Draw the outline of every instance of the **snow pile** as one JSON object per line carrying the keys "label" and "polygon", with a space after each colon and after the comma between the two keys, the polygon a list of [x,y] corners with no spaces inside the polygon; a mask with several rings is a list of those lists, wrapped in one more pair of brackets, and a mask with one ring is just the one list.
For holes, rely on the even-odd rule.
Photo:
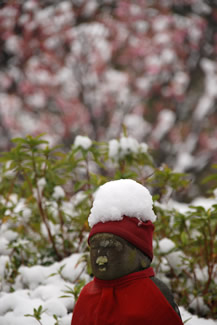
{"label": "snow pile", "polygon": [[204,93],[201,97],[194,112],[193,116],[195,120],[200,121],[204,119],[210,112],[213,108],[215,104],[214,104],[217,97],[217,91],[216,87],[217,77],[216,71],[217,73],[217,67],[216,62],[207,59],[203,59],[201,63],[201,67],[204,71],[205,75],[205,86]]}
{"label": "snow pile", "polygon": [[186,267],[185,266],[183,263],[184,255],[182,252],[183,251],[174,251],[176,247],[174,242],[171,240],[167,238],[164,238],[159,241],[159,252],[166,255],[165,261],[165,265],[162,265],[164,268],[165,271],[168,266],[168,263],[170,267],[171,267],[178,273],[182,272],[182,269]]}
{"label": "snow pile", "polygon": [[100,222],[115,221],[123,219],[123,216],[126,215],[130,217],[135,217],[143,221],[149,220],[153,222],[157,219],[152,208],[153,204],[152,197],[147,188],[143,186],[135,181],[130,179],[121,179],[117,180],[108,182],[100,187],[96,194],[92,209],[88,220],[91,227]]}
{"label": "snow pile", "polygon": [[[159,241],[159,252],[165,256],[162,260],[161,264],[161,268],[163,272],[165,272],[169,271],[170,267],[178,274],[182,272],[182,270],[186,267],[183,262],[184,258],[186,257],[181,250],[176,250],[176,246],[174,242],[170,239],[168,238],[164,238]],[[166,282],[164,276],[163,280]]]}
{"label": "snow pile", "polygon": [[189,306],[190,310],[194,312],[194,313],[198,310],[200,310],[200,314],[205,316],[209,311],[210,310],[208,306],[204,302],[204,298],[201,296],[196,296],[198,297],[194,297],[192,301]]}
{"label": "snow pile", "polygon": [[[74,297],[60,298],[69,287],[73,289],[77,280],[80,278],[87,282],[91,279],[84,271],[84,263],[77,263],[81,257],[81,254],[74,254],[71,256],[58,263],[53,264],[48,267],[39,266],[29,267],[20,267],[20,275],[18,276],[14,287],[15,291],[10,293],[0,292],[0,325],[37,325],[38,323],[34,318],[24,316],[27,314],[33,315],[33,308],[38,309],[41,305],[44,311],[41,316],[41,323],[44,325],[54,325],[55,321],[53,315],[57,316],[59,325],[69,325],[72,317],[72,313],[75,303]],[[204,319],[191,314],[182,307],[180,307],[183,322],[188,319],[187,325],[215,325],[217,321]],[[170,243],[165,241],[164,243],[170,249]]]}
{"label": "snow pile", "polygon": [[15,291],[10,293],[6,292],[0,292],[0,324],[3,325],[34,325],[38,324],[34,318],[24,316],[27,314],[33,314],[33,308],[38,309],[41,305],[44,311],[41,316],[41,323],[44,325],[54,325],[55,322],[53,316],[54,315],[58,316],[59,325],[66,325],[70,324],[71,317],[75,302],[74,296],[69,294],[68,297],[60,298],[66,295],[65,291],[71,289],[72,291],[75,287],[77,280],[82,279],[87,282],[91,279],[89,277],[85,272],[85,266],[84,262],[79,262],[83,254],[74,254],[58,263],[55,263],[47,267],[38,265],[31,267],[20,267],[19,272],[20,273],[17,277],[14,286]]}
{"label": "snow pile", "polygon": [[175,243],[171,240],[167,238],[163,238],[163,239],[159,241],[159,251],[164,254],[166,254],[175,248]]}
{"label": "snow pile", "polygon": [[130,154],[147,153],[148,149],[148,145],[145,143],[139,143],[136,139],[131,137],[126,137],[124,136],[120,138],[120,141],[119,141],[115,139],[109,141],[109,156],[111,159],[115,159],[117,160],[123,158],[127,155]]}
{"label": "snow pile", "polygon": [[[86,274],[84,262],[79,262],[83,254],[74,254],[67,258],[46,267],[40,265],[36,265],[32,267],[20,266],[18,275],[13,286],[14,292],[9,292],[10,286],[7,282],[6,276],[8,271],[7,266],[9,260],[9,256],[12,248],[8,249],[8,244],[17,239],[17,234],[9,229],[9,224],[4,223],[1,227],[0,232],[0,248],[2,256],[0,256],[0,325],[36,325],[39,323],[32,317],[25,317],[26,314],[33,315],[33,310],[42,306],[43,312],[41,316],[41,324],[46,325],[53,325],[57,322],[54,318],[54,314],[58,319],[58,325],[68,325],[70,324],[75,301],[73,294],[66,294],[70,297],[61,298],[67,290],[74,291],[78,280],[90,281],[90,277]],[[142,219],[148,217],[154,221],[156,217],[152,209],[152,198],[148,190],[140,184],[130,179],[109,182],[100,187],[95,197],[94,205],[91,212],[93,223],[100,219],[101,220],[100,216],[115,218],[122,217],[122,214],[134,213],[141,211],[138,217]],[[184,268],[182,252],[176,250],[174,242],[167,237],[159,241],[159,250],[163,255],[160,267],[161,271],[156,275],[168,285],[170,284],[166,275],[170,264],[177,273]],[[180,311],[182,316],[183,321],[188,320],[187,325],[215,325],[216,321],[209,319],[200,318],[187,312],[184,308],[180,307]],[[16,195],[12,194],[9,201],[12,211],[19,211],[23,207],[27,215],[29,214],[24,202],[18,199]],[[69,202],[64,202],[64,211],[69,210],[69,213],[73,213],[73,206],[84,199],[84,193],[79,193]],[[192,301],[190,306],[191,310],[195,310],[199,306],[201,310],[205,315],[208,307],[204,304],[202,297],[199,296],[195,298],[192,295]],[[195,271],[197,279],[203,282],[208,280],[208,267],[202,269],[196,266]],[[211,199],[198,198],[192,204],[199,204],[207,208],[215,202],[217,198]],[[183,212],[188,210],[188,205],[170,201],[169,202],[170,207],[174,207]],[[62,190],[58,186],[54,191],[59,199],[61,198]],[[41,178],[39,184],[42,188],[45,182]],[[185,285],[191,286],[190,282]],[[25,241],[20,239],[18,245],[21,241]]]}
{"label": "snow pile", "polygon": [[183,322],[186,320],[187,321],[186,324],[189,325],[216,325],[217,323],[215,320],[209,319],[199,318],[198,316],[194,315],[193,315],[188,312],[182,307],[179,307]]}
{"label": "snow pile", "polygon": [[135,114],[128,114],[124,116],[124,124],[126,127],[129,135],[130,135],[134,138],[141,140],[147,135],[151,132],[151,125],[140,116]]}
{"label": "snow pile", "polygon": [[61,199],[65,197],[65,193],[62,187],[60,186],[55,186],[54,189],[53,197],[56,201],[57,200]]}
{"label": "snow pile", "polygon": [[92,144],[92,141],[86,136],[82,136],[78,135],[80,136],[76,136],[74,143],[74,147],[76,148],[80,147],[86,150],[90,148]]}
{"label": "snow pile", "polygon": [[168,109],[165,109],[161,111],[158,116],[158,122],[156,127],[153,131],[152,133],[152,137],[157,140],[159,140],[163,138],[169,131],[174,125],[175,121],[175,113],[172,111]]}
{"label": "snow pile", "polygon": [[189,211],[191,211],[190,206],[201,206],[206,209],[206,210],[211,208],[213,205],[217,203],[217,197],[211,198],[197,197],[197,198],[192,201],[191,201],[190,205],[188,204],[175,201],[173,199],[169,199],[166,203],[164,202],[163,204],[161,203],[156,202],[154,203],[160,206],[164,209],[175,209],[181,213],[185,214],[186,213]]}
{"label": "snow pile", "polygon": [[109,143],[109,156],[110,158],[114,158],[118,156],[119,152],[119,144],[118,140],[114,139],[112,140],[110,140]]}

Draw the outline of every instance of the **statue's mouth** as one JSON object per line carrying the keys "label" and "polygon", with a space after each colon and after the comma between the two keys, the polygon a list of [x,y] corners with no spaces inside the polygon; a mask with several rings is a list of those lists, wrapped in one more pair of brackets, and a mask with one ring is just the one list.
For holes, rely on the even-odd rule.
{"label": "statue's mouth", "polygon": [[104,271],[106,271],[106,267],[108,263],[108,259],[107,256],[98,256],[96,260],[96,264],[97,264],[99,270],[103,272]]}

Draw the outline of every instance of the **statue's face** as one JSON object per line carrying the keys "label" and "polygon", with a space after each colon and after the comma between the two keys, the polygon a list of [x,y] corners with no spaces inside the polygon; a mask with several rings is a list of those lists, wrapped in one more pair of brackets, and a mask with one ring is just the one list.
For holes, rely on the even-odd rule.
{"label": "statue's face", "polygon": [[150,266],[150,260],[139,250],[131,244],[122,238],[116,235],[108,233],[100,233],[92,236],[89,241],[90,245],[90,255],[92,270],[94,275],[98,278],[104,280],[110,280],[115,279],[134,272],[139,271],[146,268]]}

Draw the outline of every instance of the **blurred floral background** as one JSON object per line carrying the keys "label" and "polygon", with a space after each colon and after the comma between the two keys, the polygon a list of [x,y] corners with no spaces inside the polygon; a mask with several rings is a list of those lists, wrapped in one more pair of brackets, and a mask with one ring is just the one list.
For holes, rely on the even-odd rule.
{"label": "blurred floral background", "polygon": [[128,135],[147,143],[153,151],[157,164],[165,163],[177,171],[190,173],[192,180],[191,190],[184,194],[186,201],[191,199],[208,189],[200,183],[210,170],[212,164],[217,162],[217,111],[216,107],[217,99],[217,0],[164,0],[160,1],[150,0],[119,0],[70,0],[66,1],[42,0],[15,1],[11,0],[0,2],[0,151],[7,150],[11,147],[11,138],[30,134],[34,136],[44,132],[51,144],[62,144],[69,149],[77,134],[86,135],[98,141],[120,137],[124,125]]}
{"label": "blurred floral background", "polygon": [[131,178],[148,187],[153,195],[155,211],[158,217],[155,226],[155,258],[153,264],[158,276],[170,287],[180,308],[183,320],[190,325],[216,325],[217,301],[217,127],[217,0],[64,0],[1,0],[0,5],[0,324],[5,325],[70,325],[74,306],[81,289],[93,276],[89,263],[87,239],[89,228],[87,220],[96,189],[110,179]]}
{"label": "blurred floral background", "polygon": [[170,287],[179,306],[183,321],[189,325],[216,325],[217,311],[217,82],[217,0],[64,0],[1,0],[0,5],[0,321],[1,325],[70,325],[74,306],[83,285],[94,277],[90,268],[87,238],[90,229],[87,222],[96,189],[110,179],[131,178],[148,187],[153,197],[155,211],[158,217],[155,226],[154,246],[155,254],[153,265],[159,278]]}

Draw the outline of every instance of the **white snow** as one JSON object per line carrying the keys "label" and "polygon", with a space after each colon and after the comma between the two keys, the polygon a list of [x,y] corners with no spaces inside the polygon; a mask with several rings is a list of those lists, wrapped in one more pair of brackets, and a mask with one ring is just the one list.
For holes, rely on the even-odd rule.
{"label": "white snow", "polygon": [[169,33],[167,32],[163,32],[165,31],[161,32],[156,34],[155,35],[153,38],[154,42],[157,42],[155,43],[160,45],[162,44],[164,45],[171,44],[171,37]]}
{"label": "white snow", "polygon": [[141,142],[139,148],[140,152],[145,153],[147,153],[148,149],[148,145],[147,144],[143,142],[142,144]]}
{"label": "white snow", "polygon": [[208,267],[206,266],[203,268],[195,267],[195,274],[197,279],[202,282],[207,282],[209,277],[208,271]]}
{"label": "white snow", "polygon": [[5,255],[1,255],[3,256],[0,256],[0,279],[4,277],[4,273],[6,272],[6,266],[8,262],[9,264],[9,256]]}
{"label": "white snow", "polygon": [[65,197],[65,193],[62,187],[60,186],[55,186],[54,189],[53,195],[52,195],[54,199],[55,199],[57,200]]}
{"label": "white snow", "polygon": [[33,106],[39,109],[44,108],[46,105],[46,99],[45,95],[41,92],[37,92],[31,95],[27,96],[26,100],[27,102],[30,106]]}
{"label": "white snow", "polygon": [[192,201],[191,205],[194,206],[201,206],[205,208],[206,209],[208,209],[212,207],[212,205],[216,204],[217,202],[216,198],[212,199],[213,198],[208,198],[198,197]]}
{"label": "white snow", "polygon": [[118,157],[119,153],[119,150],[120,146],[118,140],[114,139],[113,139],[109,141],[109,156],[110,158],[114,158]]}
{"label": "white snow", "polygon": [[163,238],[163,239],[159,241],[159,251],[164,254],[166,254],[166,256],[165,258],[167,262],[166,264],[168,264],[178,273],[180,273],[181,272],[183,267],[186,267],[183,265],[183,261],[184,255],[181,251],[173,251],[175,248],[175,243],[171,240],[167,238]]}
{"label": "white snow", "polygon": [[189,153],[184,151],[181,151],[177,154],[176,167],[173,169],[177,172],[183,172],[193,165],[195,161],[195,157]]}
{"label": "white snow", "polygon": [[160,70],[162,67],[162,63],[163,63],[160,56],[156,55],[150,55],[145,58],[145,64],[150,75],[154,75],[158,74]]}
{"label": "white snow", "polygon": [[159,140],[172,128],[175,122],[175,113],[172,111],[168,109],[163,109],[158,115],[158,121],[157,125],[154,130],[152,134],[153,138]]}
{"label": "white snow", "polygon": [[195,311],[200,310],[200,313],[205,315],[209,310],[209,308],[204,302],[203,298],[199,296],[195,298],[194,298],[192,302],[191,302],[189,306],[191,309],[191,310]]}
{"label": "white snow", "polygon": [[[107,61],[110,59],[111,53],[111,48],[109,43],[106,38],[107,38],[109,32],[107,28],[102,24],[98,23],[94,22],[96,23],[86,24],[84,23],[79,25],[77,28],[71,31],[71,36],[75,36],[71,46],[71,50],[74,55],[78,56],[82,54],[84,50],[88,47],[93,48],[89,50],[91,51],[93,49],[95,50],[89,58],[89,59],[92,63],[95,60],[97,60],[98,56],[94,56],[96,51],[103,59],[103,60]],[[85,40],[85,46],[83,46],[82,41]]]}
{"label": "white snow", "polygon": [[175,87],[180,89],[180,91],[186,89],[187,86],[189,82],[189,77],[186,72],[181,71],[177,71],[179,72],[176,72],[174,78],[173,78],[175,85]]}
{"label": "white snow", "polygon": [[120,142],[121,151],[121,155],[124,156],[127,154],[132,153],[136,153],[138,151],[139,145],[138,141],[135,139],[131,137],[121,137]]}
{"label": "white snow", "polygon": [[149,220],[153,222],[157,219],[152,208],[153,204],[152,197],[148,189],[142,185],[133,180],[129,179],[121,179],[119,180],[111,181],[106,183],[99,188],[96,194],[88,221],[90,226],[93,227],[96,223],[101,222],[113,221],[122,220],[124,215],[131,217],[135,217],[143,221]]}
{"label": "white snow", "polygon": [[110,69],[106,72],[105,77],[107,82],[106,87],[108,88],[109,86],[109,90],[112,92],[120,92],[123,87],[127,86],[128,80],[128,78],[126,74],[122,72],[118,71],[114,69]]}
{"label": "white snow", "polygon": [[165,238],[159,241],[159,250],[160,252],[165,254],[166,253],[167,253],[173,249],[175,248],[175,243],[171,240],[167,238]]}
{"label": "white snow", "polygon": [[[137,140],[141,140],[143,139],[145,138],[143,137],[149,133],[151,129],[150,124],[146,121],[141,116],[134,114],[126,114],[124,118],[124,126],[125,124],[129,135],[137,139]],[[140,80],[141,82],[141,77]]]}
{"label": "white snow", "polygon": [[153,23],[153,26],[152,27],[155,31],[160,32],[166,29],[167,27],[168,29],[169,20],[168,16],[159,15],[158,17],[157,15],[157,19],[156,17]]}
{"label": "white snow", "polygon": [[194,112],[194,118],[198,120],[202,120],[208,113],[214,103],[214,98],[206,94],[202,96]]}
{"label": "white snow", "polygon": [[17,36],[13,35],[9,37],[6,42],[6,49],[9,51],[7,52],[15,53],[19,53],[20,51],[20,38]]}
{"label": "white snow", "polygon": [[217,97],[217,91],[216,87],[217,79],[217,67],[216,62],[207,59],[203,59],[201,63],[201,67],[203,70],[205,74],[205,87],[204,92],[202,96],[195,109],[193,117],[197,120],[203,120],[205,116],[209,114],[212,109],[213,111],[214,104]]}
{"label": "white snow", "polygon": [[[31,267],[20,267],[18,276],[14,285],[15,292],[0,292],[0,324],[3,325],[36,325],[39,323],[31,317],[25,317],[26,314],[33,314],[33,309],[37,308],[41,305],[45,311],[42,315],[41,321],[43,325],[54,325],[55,322],[53,316],[54,315],[58,316],[59,325],[69,325],[72,315],[71,313],[75,303],[74,296],[70,294],[66,294],[65,291],[74,288],[76,282],[79,278],[85,280],[87,283],[90,279],[89,277],[85,272],[85,263],[80,261],[82,254],[74,254],[60,262],[57,262],[47,267],[38,265]],[[1,262],[0,277],[4,271],[2,267],[8,260],[8,256],[1,256],[0,261]],[[61,298],[66,295],[68,295],[68,297]]]}
{"label": "white snow", "polygon": [[[6,284],[4,277],[7,271],[6,265],[9,261],[9,257],[10,251],[5,250],[0,257],[0,325],[37,325],[38,323],[33,317],[25,317],[26,314],[33,314],[33,309],[41,306],[45,312],[42,314],[41,321],[42,325],[55,325],[54,315],[58,316],[58,325],[70,325],[72,314],[75,302],[74,296],[68,293],[69,297],[63,298],[60,297],[66,295],[65,291],[69,289],[73,290],[77,280],[84,279],[87,283],[90,279],[85,270],[85,263],[80,261],[83,254],[73,254],[69,257],[46,267],[37,265],[31,267],[23,266],[19,268],[19,273],[13,286],[15,292],[9,292],[9,288]],[[121,180],[106,183],[101,187],[96,194],[96,199],[112,198],[117,194],[121,197],[132,200],[132,206],[136,209],[137,200],[144,200],[147,205],[144,210],[150,210],[153,215],[151,195],[146,188],[132,180]],[[162,257],[161,266],[161,272],[157,275],[168,284],[168,278],[164,275],[169,269],[170,264],[177,273],[182,269],[182,256],[180,251],[171,251],[175,247],[173,241],[167,238],[163,238],[159,243],[160,251],[166,255]],[[187,325],[216,325],[216,321],[211,319],[200,318],[186,311],[183,307],[179,307],[183,321],[188,320]],[[0,232],[0,240],[5,243],[9,243],[11,240],[16,239],[17,234],[11,231],[6,224],[2,224]],[[200,311],[206,313],[208,307],[204,303],[199,295],[195,300],[192,296],[191,308],[194,309],[200,307]],[[198,204],[208,208],[216,202],[216,198],[207,200],[203,198],[199,198],[192,202],[194,206]],[[197,279],[203,282],[207,280],[208,274],[208,270],[206,266],[203,269],[195,268]],[[188,205],[169,201],[169,205],[176,208],[181,211],[186,213]],[[83,199],[85,195],[79,195],[79,197],[75,197],[69,208],[71,212],[75,203]],[[18,199],[15,195],[11,195],[11,201],[19,203]],[[112,195],[114,191],[113,185],[118,188],[118,193],[116,192]],[[120,209],[124,208],[124,200],[120,205]],[[107,207],[105,204],[104,208],[107,213]],[[131,185],[130,187],[126,186],[127,183]]]}
{"label": "white snow", "polygon": [[86,150],[90,148],[92,145],[92,141],[86,136],[82,136],[78,135],[80,136],[76,136],[74,143],[74,147],[76,148],[80,147]]}
{"label": "white snow", "polygon": [[0,255],[9,255],[11,251],[12,250],[8,248],[9,242],[6,238],[2,237],[4,238],[0,238]]}
{"label": "white snow", "polygon": [[9,229],[8,228],[6,224],[2,224],[0,230],[0,238],[2,237],[7,240],[10,241],[11,241],[15,240],[18,236],[19,235],[15,232]]}
{"label": "white snow", "polygon": [[39,188],[39,189],[43,190],[44,186],[45,188],[46,182],[45,178],[40,178],[37,182],[37,184]]}
{"label": "white snow", "polygon": [[182,272],[183,269],[185,269],[185,264],[184,266],[183,261],[185,257],[182,251],[174,251],[176,252],[172,252],[167,255],[166,258],[168,262],[172,269],[178,273],[178,274]]}
{"label": "white snow", "polygon": [[24,10],[31,11],[37,8],[37,2],[32,0],[28,1],[26,1],[23,5]]}
{"label": "white snow", "polygon": [[185,323],[188,325],[216,325],[217,323],[215,320],[209,319],[199,318],[198,316],[194,315],[193,315],[188,312],[182,307],[179,307],[182,318],[183,321],[187,320],[189,321]]}
{"label": "white snow", "polygon": [[67,309],[64,305],[59,303],[59,299],[51,299],[46,302],[45,301],[44,307],[46,311],[47,314],[53,316],[51,315],[55,315],[61,317],[67,315]]}
{"label": "white snow", "polygon": [[129,154],[147,153],[148,149],[148,145],[145,143],[139,143],[135,138],[122,136],[119,141],[115,139],[109,141],[109,156],[110,158],[115,160],[122,159]]}
{"label": "white snow", "polygon": [[164,64],[171,64],[175,61],[176,57],[176,55],[174,51],[171,49],[167,48],[163,50],[161,54],[161,58]]}
{"label": "white snow", "polygon": [[32,210],[29,208],[24,208],[22,212],[23,219],[26,223],[30,218],[32,213]]}

